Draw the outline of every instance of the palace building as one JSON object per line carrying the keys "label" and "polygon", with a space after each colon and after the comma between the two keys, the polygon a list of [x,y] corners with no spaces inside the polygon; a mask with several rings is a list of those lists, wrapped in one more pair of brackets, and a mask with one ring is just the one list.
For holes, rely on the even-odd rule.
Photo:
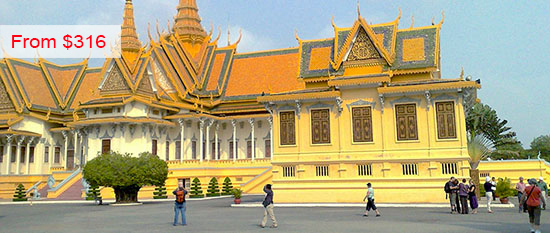
{"label": "palace building", "polygon": [[[179,180],[186,181],[198,177],[205,188],[212,176],[222,180],[227,176],[246,193],[260,193],[265,183],[273,183],[276,202],[361,202],[368,181],[377,189],[378,202],[444,202],[443,185],[450,176],[469,177],[469,169],[465,121],[468,110],[477,100],[478,82],[464,79],[462,74],[449,78],[441,78],[440,33],[443,21],[426,26],[399,29],[401,11],[394,21],[370,25],[358,11],[354,24],[340,27],[333,23],[334,37],[303,41],[296,33],[297,47],[237,54],[240,38],[234,43],[225,45],[214,35],[203,28],[195,0],[180,0],[174,22],[168,32],[149,32],[147,43],[140,41],[137,36],[131,0],[126,0],[121,31],[121,57],[106,60],[102,68],[88,67],[87,61],[70,65],[57,65],[42,59],[37,62],[29,62],[13,58],[0,59],[0,175],[0,197],[11,197],[16,183],[25,183],[27,188],[39,190],[43,198],[63,198],[69,191],[87,184],[82,181],[81,168],[100,153],[111,151],[136,154],[147,151],[157,155],[169,164],[168,188],[174,188]],[[143,188],[140,197],[152,196],[152,188]],[[106,188],[102,190],[104,197],[112,196]]]}

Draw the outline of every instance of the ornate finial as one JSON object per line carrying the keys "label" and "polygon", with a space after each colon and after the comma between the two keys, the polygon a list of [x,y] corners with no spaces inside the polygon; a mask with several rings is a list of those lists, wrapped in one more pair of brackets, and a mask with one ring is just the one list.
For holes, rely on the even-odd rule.
{"label": "ornate finial", "polygon": [[431,24],[431,25],[435,25],[434,21],[435,17],[432,17]]}
{"label": "ornate finial", "polygon": [[411,18],[411,22],[410,29],[412,29],[414,25],[414,15],[412,15]]}
{"label": "ornate finial", "polygon": [[295,37],[297,41],[301,41],[298,35],[297,30],[296,28],[294,31]]}
{"label": "ornate finial", "polygon": [[357,0],[357,10],[358,18],[361,18],[360,7],[360,5],[359,0]]}
{"label": "ornate finial", "polygon": [[150,41],[153,41],[153,38],[150,31],[151,27],[150,21],[149,23],[148,21],[147,27],[147,31],[148,37]]}
{"label": "ornate finial", "polygon": [[180,0],[177,9],[177,14],[175,18],[175,23],[173,27],[173,31],[177,33],[184,41],[189,41],[191,42],[196,41],[200,41],[206,37],[207,35],[205,31],[201,25],[201,19],[198,13],[198,8],[195,0]]}
{"label": "ornate finial", "polygon": [[131,0],[126,0],[123,17],[123,22],[121,26],[121,50],[124,52],[137,52],[141,47],[141,42],[139,41],[134,20],[134,14],[132,2]]}
{"label": "ornate finial", "polygon": [[464,68],[463,67],[461,68],[460,79],[463,80],[464,74]]}
{"label": "ornate finial", "polygon": [[231,46],[235,46],[241,41],[242,37],[242,29],[239,29],[239,36],[237,40],[234,44],[230,45]]}
{"label": "ornate finial", "polygon": [[445,17],[444,11],[442,11],[441,14],[442,14],[442,18],[438,25],[441,26],[443,24]]}
{"label": "ornate finial", "polygon": [[398,7],[399,14],[398,15],[396,19],[397,22],[401,17],[402,13],[402,12],[400,7]]}
{"label": "ornate finial", "polygon": [[230,31],[230,27],[228,24],[228,30],[227,43],[228,47],[230,44],[230,33],[231,35]]}
{"label": "ornate finial", "polygon": [[338,28],[337,27],[334,22],[334,15],[332,15],[331,19],[331,23],[334,29]]}

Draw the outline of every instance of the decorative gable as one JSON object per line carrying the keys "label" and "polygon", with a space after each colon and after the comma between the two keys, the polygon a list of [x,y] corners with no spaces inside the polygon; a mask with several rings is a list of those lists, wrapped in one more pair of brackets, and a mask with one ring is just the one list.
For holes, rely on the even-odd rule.
{"label": "decorative gable", "polygon": [[3,83],[4,82],[0,82],[0,110],[1,112],[8,111],[14,111],[15,109],[13,104],[11,100]]}
{"label": "decorative gable", "polygon": [[131,91],[131,90],[126,81],[124,80],[123,75],[121,71],[117,65],[113,65],[111,69],[106,76],[107,76],[100,88],[102,92],[105,91],[114,91],[118,92],[121,91],[125,92],[127,91]]}
{"label": "decorative gable", "polygon": [[365,61],[375,59],[375,60],[382,59],[382,57],[375,47],[373,43],[367,34],[365,30],[361,27],[354,42],[350,51],[347,58],[347,61]]}

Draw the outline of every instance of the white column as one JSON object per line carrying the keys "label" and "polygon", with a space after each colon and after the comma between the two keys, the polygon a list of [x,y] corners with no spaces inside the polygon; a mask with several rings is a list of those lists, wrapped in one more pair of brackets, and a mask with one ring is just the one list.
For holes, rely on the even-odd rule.
{"label": "white column", "polygon": [[44,161],[43,157],[44,153],[44,144],[41,139],[41,138],[38,137],[34,139],[36,140],[34,155],[35,171],[34,175],[35,174],[41,174],[42,172],[42,165]]}
{"label": "white column", "polygon": [[199,140],[200,140],[199,146],[199,150],[200,162],[202,162],[204,157],[203,145],[204,141],[204,128],[205,120],[206,119],[202,118],[200,120],[200,136]]}
{"label": "white column", "polygon": [[79,148],[78,143],[78,139],[79,135],[77,130],[74,130],[73,133],[74,140],[73,163],[73,168],[77,167],[76,166],[76,160],[78,157],[79,151],[81,151],[77,148]]}
{"label": "white column", "polygon": [[273,145],[273,118],[271,115],[268,119],[270,126],[270,150],[271,160],[273,160],[274,156],[273,150],[274,152]]}
{"label": "white column", "polygon": [[33,138],[31,138],[31,139],[27,141],[26,148],[26,156],[25,154],[26,160],[25,160],[26,162],[26,174],[30,174],[30,145],[33,140]]}
{"label": "white column", "polygon": [[209,119],[207,120],[206,133],[206,138],[205,143],[206,141],[205,150],[206,148],[205,157],[207,161],[209,161],[211,157],[210,149],[211,149],[209,141],[210,139],[210,127],[212,126],[213,122],[214,121]]}
{"label": "white column", "polygon": [[254,122],[255,122],[254,118],[250,118],[249,121],[249,122],[251,126],[251,152],[252,150],[251,157],[252,161],[256,160],[255,159],[255,137]]}
{"label": "white column", "polygon": [[55,147],[53,143],[53,139],[49,139],[51,140],[47,143],[50,145],[48,149],[48,154],[49,158],[48,161],[49,165],[48,172],[50,172],[53,164],[54,164],[54,157],[53,153],[55,152]]}
{"label": "white column", "polygon": [[185,123],[183,119],[178,119],[178,123],[179,123],[181,129],[180,130],[180,162],[183,162],[184,158],[184,140],[185,142],[184,135]]}
{"label": "white column", "polygon": [[14,135],[6,135],[7,142],[6,155],[4,158],[5,159],[4,161],[6,165],[6,170],[5,174],[8,175],[9,175],[10,171],[11,155],[11,144],[13,136]]}
{"label": "white column", "polygon": [[17,141],[16,158],[16,172],[15,174],[19,175],[20,173],[20,163],[21,163],[20,159],[21,155],[20,157],[21,150],[20,152],[21,146],[25,138],[25,136],[19,136],[18,140]]}
{"label": "white column", "polygon": [[233,161],[236,161],[237,156],[237,152],[236,137],[237,137],[236,128],[237,127],[236,124],[237,123],[236,120],[233,119],[231,122],[233,127]]}
{"label": "white column", "polygon": [[219,122],[216,123],[215,134],[215,150],[214,155],[215,153],[215,159],[218,160],[220,156],[218,152],[219,152],[218,134],[219,126]]}
{"label": "white column", "polygon": [[66,131],[62,131],[62,133],[64,140],[64,156],[63,154],[65,166],[64,168],[67,169],[68,167],[67,157],[68,137],[68,132]]}

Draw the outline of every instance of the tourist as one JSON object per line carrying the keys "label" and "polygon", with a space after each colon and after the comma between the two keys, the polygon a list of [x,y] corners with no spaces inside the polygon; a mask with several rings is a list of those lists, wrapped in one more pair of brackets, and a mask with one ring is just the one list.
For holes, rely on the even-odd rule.
{"label": "tourist", "polygon": [[458,193],[460,198],[461,208],[461,214],[468,214],[469,211],[468,204],[469,187],[466,183],[466,179],[464,179],[463,178],[462,183],[459,184],[459,189]]}
{"label": "tourist", "polygon": [[444,186],[444,190],[446,194],[446,199],[449,198],[449,200],[451,208],[451,214],[455,211],[455,207],[453,199],[451,197],[451,190],[450,188],[452,183],[454,179],[454,177],[450,177],[449,181],[446,182]]}
{"label": "tourist", "polygon": [[[523,180],[524,180],[523,177],[519,177],[519,181],[516,185],[516,189],[518,192],[518,202],[521,202],[522,196],[524,193],[526,186],[526,185]],[[525,212],[528,211],[523,209],[523,205],[519,205],[519,212],[521,213],[523,211]]]}
{"label": "tourist", "polygon": [[367,185],[367,193],[363,200],[363,203],[367,198],[367,204],[365,214],[362,216],[367,217],[368,217],[368,214],[371,209],[375,211],[376,213],[376,217],[380,217],[381,216],[375,204],[374,195],[374,191],[370,182]]}
{"label": "tourist", "polygon": [[470,178],[469,185],[469,190],[468,194],[469,196],[470,206],[472,210],[472,214],[476,214],[477,213],[478,203],[476,193],[476,187],[473,180],[471,179]]}
{"label": "tourist", "polygon": [[187,193],[187,189],[186,191],[183,187],[183,183],[179,183],[177,189],[173,191],[173,193],[176,197],[174,208],[175,215],[173,225],[176,226],[178,221],[178,213],[181,213],[182,223],[182,225],[186,226],[186,220],[185,216],[186,206],[185,196]]}
{"label": "tourist", "polygon": [[274,207],[273,202],[273,196],[272,185],[268,184],[264,187],[263,191],[267,194],[266,195],[263,202],[264,210],[264,216],[262,221],[260,225],[263,229],[264,228],[267,222],[267,215],[269,215],[272,221],[272,225],[271,228],[276,228],[278,227],[276,219],[274,215],[273,208]]}
{"label": "tourist", "polygon": [[492,177],[491,180],[491,184],[493,185],[492,188],[493,193],[492,200],[495,201],[496,199],[496,195],[494,195],[494,190],[495,192],[497,183],[495,177]]}
{"label": "tourist", "polygon": [[458,179],[454,178],[453,177],[453,181],[451,184],[451,188],[450,186],[451,192],[451,199],[453,202],[455,206],[455,209],[456,213],[461,213],[461,208],[459,196],[458,194],[459,190],[459,183]]}
{"label": "tourist", "polygon": [[546,206],[546,202],[544,198],[542,198],[542,193],[541,189],[537,186],[537,182],[534,178],[528,179],[529,186],[525,188],[525,194],[527,195],[522,196],[522,201],[521,199],[520,205],[526,203],[529,215],[530,228],[530,232],[538,233],[542,232],[538,229],[540,228],[541,204],[544,209]]}
{"label": "tourist", "polygon": [[[540,189],[542,194],[541,195],[545,202],[546,200],[546,196],[548,192],[547,184],[544,181],[542,175],[540,178],[539,176],[539,180],[537,184],[537,185]],[[545,208],[541,208],[544,210],[545,210]]]}
{"label": "tourist", "polygon": [[488,175],[486,178],[486,183],[485,181],[484,188],[486,193],[487,203],[487,207],[488,213],[493,213],[493,211],[491,209],[491,202],[493,198],[493,191],[494,187],[496,190],[496,186],[491,182],[491,179]]}

